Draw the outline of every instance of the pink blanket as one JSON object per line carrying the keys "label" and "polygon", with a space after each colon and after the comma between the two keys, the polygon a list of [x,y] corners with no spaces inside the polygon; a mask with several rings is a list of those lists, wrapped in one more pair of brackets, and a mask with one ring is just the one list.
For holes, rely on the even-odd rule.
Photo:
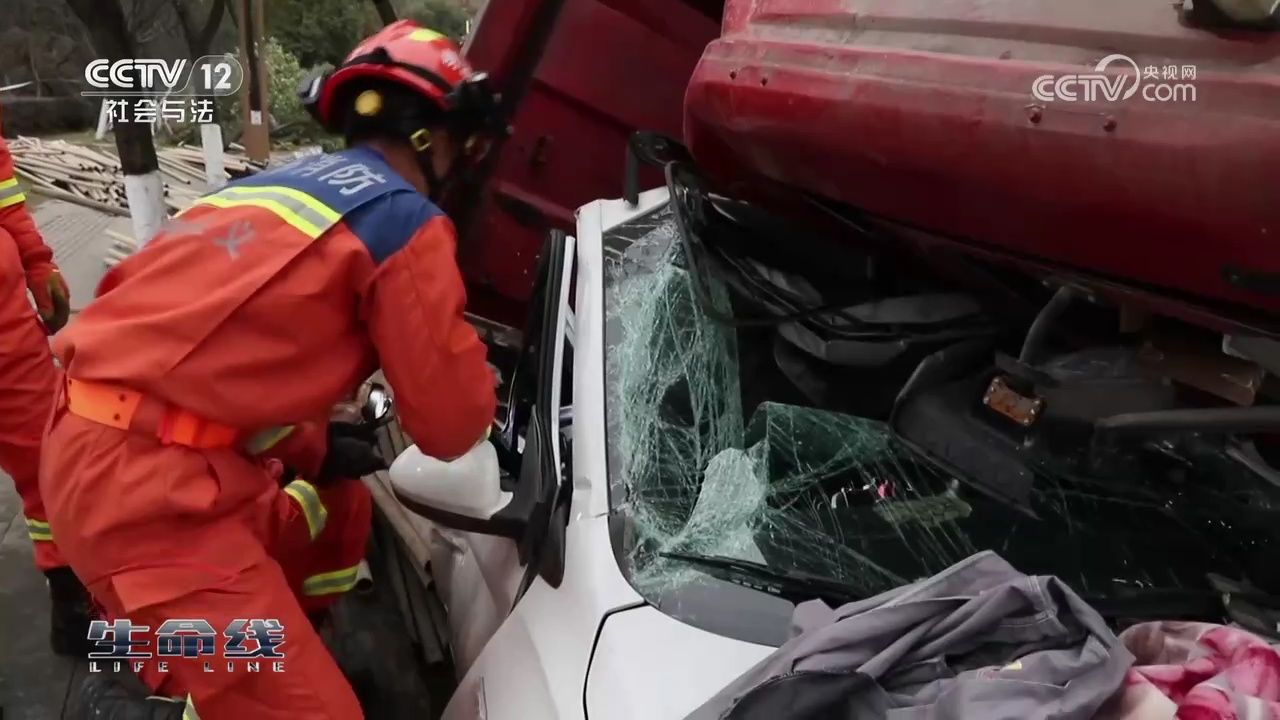
{"label": "pink blanket", "polygon": [[1183,622],[1153,622],[1134,626],[1123,632],[1119,637],[1136,659],[1123,687],[1095,717],[1099,720],[1280,720],[1280,654],[1258,636],[1240,629],[1205,623]]}

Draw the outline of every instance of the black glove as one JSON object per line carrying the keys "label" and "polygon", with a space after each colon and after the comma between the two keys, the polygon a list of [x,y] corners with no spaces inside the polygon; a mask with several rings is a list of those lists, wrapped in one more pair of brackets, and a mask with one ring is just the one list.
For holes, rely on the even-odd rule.
{"label": "black glove", "polygon": [[321,486],[345,478],[359,478],[377,471],[387,469],[388,465],[379,452],[375,444],[359,438],[345,435],[343,428],[335,428],[335,425],[349,425],[345,423],[331,423],[329,427],[327,452],[323,460],[316,482]]}
{"label": "black glove", "polygon": [[328,426],[329,438],[337,437],[354,438],[371,445],[376,445],[378,441],[378,428],[362,423],[354,423],[339,421],[331,421]]}

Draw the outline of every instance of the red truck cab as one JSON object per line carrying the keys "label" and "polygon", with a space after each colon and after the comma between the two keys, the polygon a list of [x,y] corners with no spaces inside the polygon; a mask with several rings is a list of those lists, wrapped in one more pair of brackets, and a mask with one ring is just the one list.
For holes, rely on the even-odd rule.
{"label": "red truck cab", "polygon": [[[465,217],[461,245],[475,313],[517,324],[547,229],[574,230],[574,209],[594,199],[623,197],[626,144],[636,129],[678,138],[640,180],[646,188],[666,184],[680,247],[665,259],[688,273],[696,304],[681,301],[682,323],[710,323],[731,338],[726,389],[744,413],[777,402],[797,412],[832,412],[883,423],[931,466],[1032,517],[1053,514],[1058,493],[1086,499],[1098,517],[1140,506],[1175,521],[1169,536],[1206,549],[1241,542],[1256,550],[1231,571],[1234,580],[1280,595],[1275,529],[1280,464],[1280,257],[1280,207],[1271,177],[1280,165],[1280,35],[1276,15],[1248,16],[1249,0],[1188,1],[908,0],[531,0],[489,4],[466,50],[510,93],[514,132]],[[890,476],[865,503],[876,506],[912,483]],[[1179,582],[1203,592],[1205,565],[1196,563]],[[1215,499],[1170,510],[1190,487]],[[1096,571],[1109,560],[1091,556],[1080,561]],[[688,395],[692,379],[670,392]]]}
{"label": "red truck cab", "polygon": [[[512,136],[499,153],[484,190],[464,213],[460,256],[469,284],[470,308],[478,315],[519,325],[531,290],[536,257],[550,228],[573,231],[575,209],[597,198],[621,196],[624,154],[628,137],[637,130],[652,130],[678,137],[681,133],[683,100],[688,82],[705,46],[719,35],[719,2],[608,0],[523,0],[519,2],[493,2],[486,4],[464,49],[474,66],[491,74],[501,88],[511,109]],[[655,185],[662,177],[654,172],[647,179]]]}

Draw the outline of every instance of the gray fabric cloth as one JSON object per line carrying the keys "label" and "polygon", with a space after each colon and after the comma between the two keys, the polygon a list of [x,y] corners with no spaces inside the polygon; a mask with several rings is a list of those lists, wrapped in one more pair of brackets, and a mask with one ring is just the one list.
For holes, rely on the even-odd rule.
{"label": "gray fabric cloth", "polygon": [[1056,577],[1025,576],[990,550],[972,556],[934,576],[834,610],[817,600],[796,607],[792,639],[691,714],[687,720],[757,720],[787,718],[925,720],[1087,720],[1121,685],[1133,658],[1106,625],[1102,617]]}

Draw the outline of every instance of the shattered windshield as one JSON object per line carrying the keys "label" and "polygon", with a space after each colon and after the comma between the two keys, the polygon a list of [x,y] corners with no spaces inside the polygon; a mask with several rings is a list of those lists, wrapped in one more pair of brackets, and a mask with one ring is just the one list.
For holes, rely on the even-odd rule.
{"label": "shattered windshield", "polygon": [[[860,595],[872,595],[939,571],[982,549],[994,549],[1025,573],[1058,575],[1086,597],[1104,597],[1127,589],[1201,587],[1208,571],[1236,578],[1266,572],[1274,579],[1276,487],[1217,486],[1093,478],[1065,464],[1060,470],[1036,469],[1026,497],[1015,503],[984,486],[982,479],[951,472],[896,437],[884,422],[813,407],[778,374],[775,352],[754,333],[711,321],[701,309],[687,273],[671,208],[665,207],[605,232],[606,368],[610,494],[615,516],[625,519],[625,531],[615,534],[615,549],[632,584],[647,598],[704,578],[706,569],[679,559],[680,554],[728,558],[839,580]],[[713,277],[706,279],[711,301],[724,313],[731,313],[730,290]],[[1170,445],[1168,455],[1185,462],[1187,453]]]}

